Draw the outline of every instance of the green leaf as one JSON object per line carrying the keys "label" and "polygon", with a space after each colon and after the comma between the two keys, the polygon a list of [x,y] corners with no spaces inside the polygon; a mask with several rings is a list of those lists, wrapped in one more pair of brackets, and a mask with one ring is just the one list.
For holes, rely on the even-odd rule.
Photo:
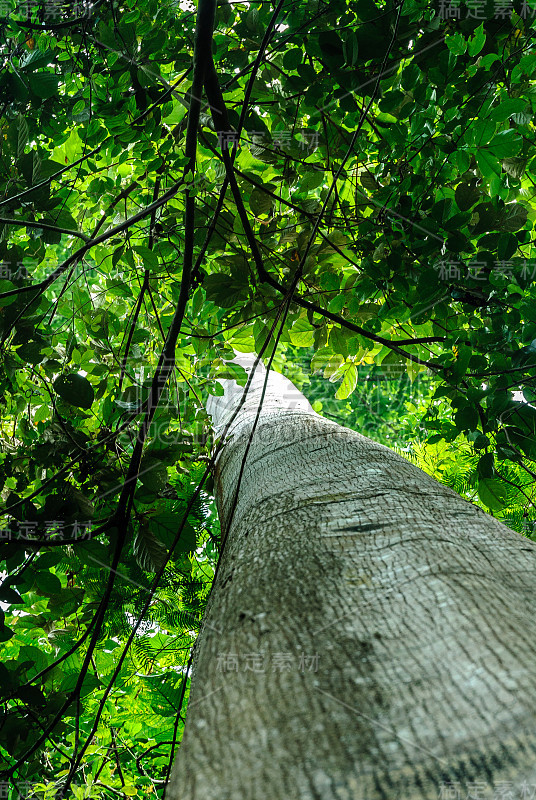
{"label": "green leaf", "polygon": [[468,50],[468,54],[472,57],[480,53],[484,46],[486,39],[486,34],[484,30],[484,23],[480,23],[482,24],[475,30],[474,34],[469,41]]}
{"label": "green leaf", "polygon": [[29,130],[27,122],[24,116],[20,114],[17,120],[16,126],[17,128],[17,134],[16,153],[17,159],[20,159],[24,152],[26,145],[28,141]]}
{"label": "green leaf", "polygon": [[522,112],[527,106],[526,100],[520,98],[514,99],[506,98],[508,99],[502,99],[499,104],[492,109],[487,117],[495,122],[503,122],[513,115]]}
{"label": "green leaf", "polygon": [[461,211],[465,211],[472,207],[480,198],[481,194],[479,190],[470,186],[469,184],[461,183],[456,187],[455,196],[456,203]]}
{"label": "green leaf", "polygon": [[285,53],[283,60],[283,66],[285,70],[295,70],[302,63],[303,55],[303,51],[299,48],[292,48]]}
{"label": "green leaf", "polygon": [[516,252],[519,245],[519,241],[513,233],[503,233],[499,238],[497,249],[497,253],[499,260],[509,260]]}
{"label": "green leaf", "polygon": [[[470,251],[472,247],[468,238],[464,234],[459,231],[456,231],[449,234],[447,238],[446,247],[448,251],[456,253],[464,251]],[[398,320],[402,319],[399,315]]]}
{"label": "green leaf", "polygon": [[501,60],[500,56],[496,53],[490,53],[480,58],[480,64],[483,69],[488,69],[496,60]]}
{"label": "green leaf", "polygon": [[147,456],[142,459],[140,471],[140,480],[145,487],[151,491],[158,492],[165,488],[168,478],[167,466],[151,456]]}
{"label": "green leaf", "polygon": [[322,184],[324,180],[324,172],[321,170],[316,170],[312,172],[307,172],[300,181],[300,190],[305,191],[309,191],[313,190]]}
{"label": "green leaf", "polygon": [[314,341],[314,332],[316,331],[305,316],[298,318],[290,330],[289,334],[291,342],[298,347],[310,347]]}
{"label": "green leaf", "polygon": [[[59,590],[57,589],[51,594],[48,603],[48,609],[56,615],[67,616],[73,613],[79,609],[85,594],[85,589],[77,587],[66,587]],[[87,562],[92,566],[101,567],[107,563],[107,555],[104,558]]]}
{"label": "green leaf", "polygon": [[159,261],[157,253],[153,250],[148,247],[144,246],[137,246],[133,248],[135,252],[139,255],[142,261],[144,268],[148,269],[152,271],[158,271],[159,267]]}
{"label": "green leaf", "polygon": [[373,174],[367,169],[360,174],[360,181],[363,187],[369,191],[374,191],[379,188],[379,184]]}
{"label": "green leaf", "polygon": [[60,580],[54,573],[41,571],[36,573],[35,580],[39,593],[49,596],[53,595],[61,591],[62,587]]}
{"label": "green leaf", "polygon": [[451,52],[455,55],[461,55],[465,53],[467,48],[467,42],[461,33],[456,33],[456,34],[445,36],[445,43]]}
{"label": "green leaf", "polygon": [[34,365],[40,363],[45,357],[41,350],[46,346],[45,342],[32,340],[25,343],[18,348],[17,349],[17,355],[23,360]]}
{"label": "green leaf", "polygon": [[451,368],[451,373],[454,379],[458,381],[462,378],[466,371],[472,354],[472,348],[464,344],[460,344],[458,347],[457,357],[455,362]]}
{"label": "green leaf", "polygon": [[502,481],[496,478],[480,478],[478,484],[478,494],[483,504],[493,511],[499,511],[503,509],[505,505],[507,496],[507,489]]}
{"label": "green leaf", "polygon": [[255,341],[253,335],[253,326],[249,325],[239,329],[231,338],[229,341],[230,346],[236,351],[244,353],[252,353],[255,349]]}
{"label": "green leaf", "polygon": [[133,551],[138,563],[143,570],[153,572],[157,572],[163,564],[166,558],[166,550],[161,542],[155,535],[145,524],[141,524],[135,534],[133,544]]}
{"label": "green leaf", "polygon": [[[0,294],[9,292],[16,288],[14,283],[8,280],[0,280]],[[10,305],[17,300],[16,294],[11,296],[4,298],[0,297],[0,308],[5,307]]]}
{"label": "green leaf", "polygon": [[2,624],[0,627],[0,643],[4,643],[10,640],[14,636],[14,632],[6,626]]}
{"label": "green leaf", "polygon": [[512,233],[525,226],[528,218],[528,212],[527,208],[519,203],[512,203],[505,206],[502,212],[499,223],[500,229]]}
{"label": "green leaf", "polygon": [[461,175],[469,169],[471,159],[469,154],[466,150],[458,149],[453,155],[456,164]]}
{"label": "green leaf", "polygon": [[454,420],[457,427],[461,430],[476,430],[479,420],[477,409],[471,405],[466,405],[459,409],[454,416]]}
{"label": "green leaf", "polygon": [[352,31],[347,31],[343,43],[343,52],[346,65],[353,67],[358,63],[359,51],[359,42],[357,34]]}
{"label": "green leaf", "polygon": [[489,180],[495,175],[501,175],[501,165],[498,157],[484,149],[479,149],[475,155],[477,165],[483,177]]}
{"label": "green leaf", "polygon": [[76,407],[89,409],[94,401],[94,391],[90,382],[84,377],[76,373],[72,373],[60,376],[54,381],[53,387],[57,394],[65,401]]}
{"label": "green leaf", "polygon": [[472,138],[474,144],[480,147],[484,145],[492,139],[496,128],[496,123],[489,119],[486,118],[482,119],[478,119],[469,130],[467,135]]}
{"label": "green leaf", "polygon": [[272,208],[273,200],[270,195],[260,189],[254,189],[250,196],[249,201],[250,208],[253,214],[258,217],[262,214],[269,214]]}
{"label": "green leaf", "polygon": [[206,276],[203,286],[206,292],[207,299],[213,302],[222,308],[231,308],[243,298],[245,287],[242,285],[238,285],[234,277],[221,273]]}
{"label": "green leaf", "polygon": [[[83,680],[80,692],[82,697],[87,695],[100,686],[100,680],[92,673],[87,673]],[[72,692],[75,688],[78,682],[80,676],[78,672],[74,672],[66,675],[61,682],[59,688],[59,692]]]}
{"label": "green leaf", "polygon": [[20,594],[14,589],[10,585],[9,581],[4,581],[0,586],[0,601],[5,602],[11,604],[17,604],[24,603],[24,601]]}
{"label": "green leaf", "polygon": [[[150,529],[155,535],[167,548],[171,547],[179,529],[183,521],[183,515],[175,513],[164,513],[150,517],[149,524]],[[188,552],[193,552],[196,548],[196,536],[195,531],[187,521],[182,530],[179,541],[175,549],[175,553]]]}
{"label": "green leaf", "polygon": [[524,175],[526,168],[528,159],[524,157],[515,157],[511,158],[503,158],[502,163],[503,169],[514,178],[519,179]]}
{"label": "green leaf", "polygon": [[497,158],[504,158],[516,156],[521,148],[523,141],[514,129],[508,129],[500,132],[492,138],[487,147],[490,153]]}
{"label": "green leaf", "polygon": [[349,354],[348,347],[348,334],[344,329],[338,326],[334,326],[330,332],[329,337],[329,344],[335,354],[340,354],[343,358],[347,358]]}
{"label": "green leaf", "polygon": [[352,394],[356,387],[358,374],[356,366],[352,361],[342,366],[341,370],[343,373],[343,378],[342,382],[338,388],[335,397],[338,399],[345,399]]}
{"label": "green leaf", "polygon": [[30,86],[32,91],[41,99],[46,100],[57,94],[58,88],[59,78],[55,75],[49,72],[42,72],[38,73],[33,73],[30,78]]}
{"label": "green leaf", "polygon": [[485,454],[480,457],[477,466],[477,470],[479,477],[484,478],[491,478],[495,475],[494,460],[494,454],[490,452]]}
{"label": "green leaf", "polygon": [[31,706],[37,707],[46,705],[46,698],[40,688],[36,686],[27,685],[20,687],[16,695],[25,703]]}

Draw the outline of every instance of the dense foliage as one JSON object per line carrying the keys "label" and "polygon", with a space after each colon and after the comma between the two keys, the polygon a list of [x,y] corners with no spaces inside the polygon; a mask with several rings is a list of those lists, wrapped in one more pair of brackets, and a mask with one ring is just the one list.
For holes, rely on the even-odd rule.
{"label": "dense foliage", "polygon": [[197,57],[193,57],[196,9],[170,0],[6,3],[0,7],[0,326],[1,346],[0,479],[4,516],[0,536],[0,648],[0,785],[40,796],[117,797],[162,793],[174,750],[183,728],[189,660],[219,552],[219,529],[210,489],[212,438],[203,403],[222,377],[246,377],[231,361],[235,352],[256,352],[299,384],[318,411],[389,444],[521,532],[532,535],[536,457],[536,252],[532,237],[536,208],[534,8],[525,2],[427,3],[422,0],[330,0],[218,3],[212,48],[203,21],[213,0],[200,0]]}

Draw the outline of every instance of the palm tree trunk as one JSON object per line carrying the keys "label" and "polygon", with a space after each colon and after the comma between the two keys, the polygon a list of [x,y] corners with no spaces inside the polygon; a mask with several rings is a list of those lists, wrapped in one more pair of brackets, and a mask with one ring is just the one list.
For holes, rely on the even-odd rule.
{"label": "palm tree trunk", "polygon": [[[223,531],[230,527],[198,644],[185,733],[172,774],[168,800],[432,800],[472,797],[495,800],[498,788],[511,788],[512,798],[528,798],[525,787],[536,782],[536,661],[535,544],[511,530],[385,447],[315,414],[303,396],[285,379],[271,372],[262,412],[243,465],[265,376],[255,377],[247,401],[236,418],[217,466],[216,489]],[[210,409],[218,433],[243,392],[229,381],[223,398],[217,398]]]}

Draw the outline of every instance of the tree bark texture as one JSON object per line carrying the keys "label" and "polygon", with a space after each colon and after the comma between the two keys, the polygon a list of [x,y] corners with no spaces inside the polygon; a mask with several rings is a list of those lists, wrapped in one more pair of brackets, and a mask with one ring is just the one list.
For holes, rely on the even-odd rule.
{"label": "tree bark texture", "polygon": [[[197,647],[185,734],[174,765],[168,796],[172,800],[433,800],[449,797],[497,800],[499,789],[510,786],[513,798],[528,798],[525,787],[536,783],[536,661],[535,544],[511,530],[387,448],[317,415],[303,396],[283,377],[271,372],[262,410],[244,466],[243,459],[255,418],[265,373],[256,374],[247,401],[234,421],[217,465],[216,486],[222,530],[232,521]],[[210,403],[216,431],[220,432],[244,390],[225,380],[225,396]]]}

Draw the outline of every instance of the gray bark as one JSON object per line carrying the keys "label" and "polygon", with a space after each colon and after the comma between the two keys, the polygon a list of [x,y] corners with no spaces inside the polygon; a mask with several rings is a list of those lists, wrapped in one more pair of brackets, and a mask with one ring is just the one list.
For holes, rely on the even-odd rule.
{"label": "gray bark", "polygon": [[[185,733],[172,774],[168,795],[171,800],[357,800],[467,798],[494,800],[508,787],[514,799],[532,797],[526,787],[536,783],[536,605],[534,599],[535,544],[508,528],[385,447],[317,415],[299,391],[272,372],[263,408],[246,461],[233,513],[237,482],[260,396],[263,375],[255,379],[247,401],[235,421],[217,465],[217,499],[223,527],[233,518],[198,644]],[[210,409],[219,432],[243,391],[226,381],[226,393]]]}

